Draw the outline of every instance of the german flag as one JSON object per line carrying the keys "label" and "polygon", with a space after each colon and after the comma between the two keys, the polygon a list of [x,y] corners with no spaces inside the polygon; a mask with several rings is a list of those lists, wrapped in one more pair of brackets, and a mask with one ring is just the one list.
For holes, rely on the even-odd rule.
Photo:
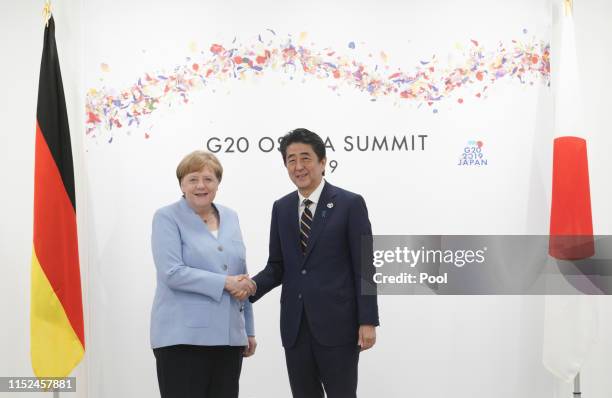
{"label": "german flag", "polygon": [[34,226],[33,231],[33,249],[31,273],[31,356],[34,373],[38,377],[67,377],[84,355],[85,346],[77,234],[73,164],[68,119],[55,39],[54,20],[51,16],[45,31],[39,83],[35,148]]}

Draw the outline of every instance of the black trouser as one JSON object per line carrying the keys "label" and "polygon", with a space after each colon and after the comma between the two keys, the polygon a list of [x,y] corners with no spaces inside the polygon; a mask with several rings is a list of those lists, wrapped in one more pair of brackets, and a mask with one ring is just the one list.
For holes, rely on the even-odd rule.
{"label": "black trouser", "polygon": [[239,389],[239,377],[241,372],[243,347],[235,346],[211,346],[175,345],[153,349],[156,360],[159,387],[162,398],[237,398]]}
{"label": "black trouser", "polygon": [[330,347],[319,344],[312,335],[304,311],[296,343],[291,348],[285,348],[286,361],[293,398],[322,398],[324,389],[328,398],[355,398],[357,389],[358,373],[359,347],[356,342],[347,345]]}

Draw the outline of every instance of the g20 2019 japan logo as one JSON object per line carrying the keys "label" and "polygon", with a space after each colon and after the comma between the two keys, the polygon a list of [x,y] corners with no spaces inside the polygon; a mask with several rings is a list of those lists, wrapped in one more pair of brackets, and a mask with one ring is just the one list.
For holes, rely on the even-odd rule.
{"label": "g20 2019 japan logo", "polygon": [[489,161],[485,158],[483,150],[484,143],[480,140],[470,140],[464,148],[463,152],[459,159],[458,166],[487,166]]}

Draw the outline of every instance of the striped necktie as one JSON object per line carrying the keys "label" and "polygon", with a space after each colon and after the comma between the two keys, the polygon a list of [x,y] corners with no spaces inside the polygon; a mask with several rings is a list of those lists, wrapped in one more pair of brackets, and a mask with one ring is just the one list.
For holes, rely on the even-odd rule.
{"label": "striped necktie", "polygon": [[311,234],[311,227],[313,219],[313,215],[308,206],[314,202],[306,198],[303,202],[304,206],[305,206],[300,219],[300,245],[303,254],[305,254],[310,234]]}

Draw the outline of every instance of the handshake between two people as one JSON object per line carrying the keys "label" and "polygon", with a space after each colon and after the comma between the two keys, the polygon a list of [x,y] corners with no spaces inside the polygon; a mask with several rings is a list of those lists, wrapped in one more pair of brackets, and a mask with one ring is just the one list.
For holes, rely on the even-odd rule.
{"label": "handshake between two people", "polygon": [[250,296],[255,294],[257,286],[253,280],[251,280],[248,274],[242,274],[238,275],[229,275],[226,277],[225,284],[224,288],[235,298],[240,301],[244,300]]}

